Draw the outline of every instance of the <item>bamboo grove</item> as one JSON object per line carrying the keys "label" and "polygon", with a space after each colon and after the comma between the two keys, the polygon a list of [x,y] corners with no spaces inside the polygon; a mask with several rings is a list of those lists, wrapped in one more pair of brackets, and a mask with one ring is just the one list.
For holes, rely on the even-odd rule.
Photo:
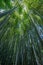
{"label": "bamboo grove", "polygon": [[0,0],[0,9],[2,9],[5,11],[1,12],[0,13],[0,65],[43,65],[43,0]]}

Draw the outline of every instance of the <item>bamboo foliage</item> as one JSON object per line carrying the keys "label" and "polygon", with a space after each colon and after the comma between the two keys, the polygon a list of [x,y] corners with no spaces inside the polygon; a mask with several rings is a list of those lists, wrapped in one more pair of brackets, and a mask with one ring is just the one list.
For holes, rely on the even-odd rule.
{"label": "bamboo foliage", "polygon": [[[17,0],[11,0],[13,1],[10,0],[6,1],[8,0],[4,0],[0,1],[0,6],[1,8],[5,8],[6,10],[4,12],[0,13],[0,65],[43,65],[43,16],[41,10],[42,10],[43,10],[43,9],[42,9],[41,9],[42,5],[41,5],[43,1],[41,0],[42,1],[38,0],[28,0],[30,1],[26,0],[19,0],[15,1]],[[40,7],[39,6],[40,4]]]}

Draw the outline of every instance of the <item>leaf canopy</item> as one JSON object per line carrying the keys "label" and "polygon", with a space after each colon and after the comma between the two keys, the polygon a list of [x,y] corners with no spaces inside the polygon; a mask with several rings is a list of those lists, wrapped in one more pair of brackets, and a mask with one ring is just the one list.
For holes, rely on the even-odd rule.
{"label": "leaf canopy", "polygon": [[[0,3],[0,11],[1,9],[0,14],[0,64],[3,65],[43,65],[43,0],[1,0]],[[3,12],[1,11],[4,10]]]}

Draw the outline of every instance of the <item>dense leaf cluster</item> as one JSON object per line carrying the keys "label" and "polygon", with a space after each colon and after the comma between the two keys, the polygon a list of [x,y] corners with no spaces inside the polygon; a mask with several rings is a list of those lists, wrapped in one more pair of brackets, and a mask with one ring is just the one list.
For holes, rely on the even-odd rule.
{"label": "dense leaf cluster", "polygon": [[5,9],[5,11],[4,12],[0,12],[0,65],[43,65],[43,0],[1,0],[0,3],[0,8]]}

